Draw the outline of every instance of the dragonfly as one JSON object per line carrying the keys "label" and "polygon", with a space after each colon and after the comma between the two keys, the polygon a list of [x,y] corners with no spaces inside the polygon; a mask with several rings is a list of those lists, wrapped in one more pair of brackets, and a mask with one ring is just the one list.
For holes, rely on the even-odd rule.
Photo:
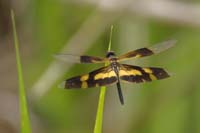
{"label": "dragonfly", "polygon": [[78,89],[82,88],[83,89],[102,86],[106,86],[114,84],[118,85],[117,86],[118,93],[119,99],[122,105],[124,104],[124,100],[122,91],[121,86],[121,81],[123,82],[134,83],[140,83],[149,82],[155,80],[159,80],[164,79],[170,77],[169,73],[164,69],[163,68],[155,67],[142,67],[133,65],[123,64],[119,62],[123,61],[138,58],[150,56],[164,51],[172,47],[176,42],[176,40],[169,40],[154,45],[149,47],[146,47],[134,50],[118,56],[117,57],[114,51],[108,51],[105,57],[101,57],[84,55],[80,56],[68,54],[59,54],[55,55],[55,57],[61,60],[69,62],[78,63],[105,63],[109,65],[100,68],[96,70],[90,72],[86,74],[75,76],[71,78],[65,80],[61,85],[62,88],[69,89]]}

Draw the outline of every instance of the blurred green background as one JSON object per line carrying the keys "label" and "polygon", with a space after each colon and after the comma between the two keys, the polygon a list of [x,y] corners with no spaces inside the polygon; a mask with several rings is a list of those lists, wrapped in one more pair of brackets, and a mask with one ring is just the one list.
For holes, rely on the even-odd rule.
{"label": "blurred green background", "polygon": [[0,90],[0,132],[5,133],[12,133],[19,132],[19,114],[17,73],[13,40],[10,16],[10,8],[14,9],[16,16],[17,30],[20,43],[20,52],[22,60],[24,76],[33,133],[92,133],[94,128],[100,88],[93,88],[85,90],[65,90],[57,87],[59,83],[69,77],[81,74],[86,73],[102,66],[101,64],[73,64],[59,61],[52,57],[57,53],[67,53],[80,55],[84,54],[88,55],[105,56],[108,47],[110,27],[113,23],[114,27],[112,42],[112,48],[118,55],[134,49],[152,45],[170,39],[174,39],[178,40],[176,46],[158,55],[140,59],[128,61],[126,63],[135,65],[146,66],[153,66],[166,68],[173,75],[168,79],[141,84],[122,84],[125,101],[125,105],[121,107],[115,85],[108,87],[106,95],[103,125],[103,133],[200,133],[200,86],[199,84],[200,74],[199,70],[200,66],[200,6],[199,0],[193,1],[146,0],[136,1],[103,0],[99,1],[83,0],[21,0],[15,1],[7,0],[0,0],[0,81],[1,85]]}

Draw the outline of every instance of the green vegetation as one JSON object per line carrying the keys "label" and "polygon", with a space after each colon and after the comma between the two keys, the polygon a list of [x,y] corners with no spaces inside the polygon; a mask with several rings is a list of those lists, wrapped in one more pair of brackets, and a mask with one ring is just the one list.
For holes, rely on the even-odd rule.
{"label": "green vegetation", "polygon": [[[101,133],[102,131],[103,114],[104,108],[104,104],[106,91],[106,87],[104,86],[102,87],[101,88],[100,94],[99,96],[99,100],[97,112],[95,124],[94,133]],[[111,27],[111,29],[109,43],[108,47],[108,51],[109,51],[111,50],[112,40],[113,24]],[[105,64],[105,66],[107,65],[109,64]]]}
{"label": "green vegetation", "polygon": [[20,127],[21,133],[31,133],[31,129],[29,119],[28,107],[27,106],[26,95],[24,86],[24,82],[22,70],[22,66],[20,58],[19,46],[17,34],[15,23],[15,18],[13,10],[11,10],[11,14],[13,30],[14,41],[16,53],[17,69],[18,73],[19,93],[20,112],[20,116],[21,122],[20,120],[21,125],[21,129]]}
{"label": "green vegetation", "polygon": [[[19,77],[20,94],[19,92],[22,126],[21,128],[24,133],[28,133],[31,131],[29,122],[25,91],[23,82],[25,82],[27,90],[34,100],[29,102],[33,105],[31,109],[34,121],[31,127],[35,127],[43,133],[89,133],[93,132],[98,133],[109,133],[111,132],[122,133],[200,133],[200,87],[199,82],[200,76],[199,72],[200,64],[200,30],[199,26],[190,24],[185,25],[186,21],[181,22],[178,18],[172,21],[170,17],[160,16],[150,16],[155,9],[148,13],[140,14],[140,11],[132,13],[133,10],[129,10],[123,14],[123,10],[107,10],[112,4],[103,8],[96,9],[96,6],[74,2],[51,0],[35,0],[25,5],[20,6],[16,20],[17,24],[17,29],[20,41],[20,53],[23,64],[23,69],[21,68],[16,31],[13,18],[14,33]],[[121,84],[125,101],[124,107],[120,105],[115,86],[96,88],[67,90],[58,88],[58,85],[64,80],[70,77],[87,73],[103,66],[100,64],[74,64],[67,62],[62,62],[52,58],[52,55],[59,53],[65,53],[79,55],[83,55],[105,56],[108,49],[109,36],[111,23],[115,25],[113,30],[112,45],[112,49],[118,55],[139,48],[152,45],[159,42],[171,39],[175,39],[179,42],[174,47],[162,53],[150,57],[127,61],[122,63],[142,66],[163,67],[173,75],[168,79],[141,84]],[[42,79],[48,82],[42,82],[39,88],[31,88]],[[46,73],[51,80],[47,80],[43,77]],[[111,43],[109,43],[109,49],[111,49]],[[159,10],[164,9],[159,6]],[[166,4],[157,4],[161,6]],[[138,9],[142,10],[139,5]],[[22,70],[24,78],[22,78]],[[38,89],[37,93],[33,93]],[[172,10],[168,15],[175,10]],[[101,91],[99,96],[99,90]]]}

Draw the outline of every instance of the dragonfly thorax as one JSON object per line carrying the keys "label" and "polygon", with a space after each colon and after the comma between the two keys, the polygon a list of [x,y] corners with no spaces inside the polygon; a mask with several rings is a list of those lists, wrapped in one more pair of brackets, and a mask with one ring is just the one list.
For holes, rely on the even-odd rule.
{"label": "dragonfly thorax", "polygon": [[112,69],[113,69],[116,74],[117,76],[119,72],[119,63],[115,61],[111,62],[113,61],[111,61],[110,65]]}
{"label": "dragonfly thorax", "polygon": [[109,51],[106,56],[108,58],[111,65],[113,69],[117,69],[118,67],[118,63],[117,58],[114,52],[115,51]]}

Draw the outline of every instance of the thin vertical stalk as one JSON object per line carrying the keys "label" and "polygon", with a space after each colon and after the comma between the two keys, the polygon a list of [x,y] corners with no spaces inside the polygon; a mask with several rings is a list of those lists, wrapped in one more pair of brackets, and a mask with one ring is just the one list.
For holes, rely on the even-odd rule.
{"label": "thin vertical stalk", "polygon": [[22,67],[20,59],[19,48],[18,39],[16,29],[15,22],[15,18],[13,10],[11,10],[11,15],[13,30],[13,34],[15,47],[16,55],[17,67],[18,75],[19,91],[19,97],[20,111],[21,125],[20,129],[21,133],[31,133],[31,129],[29,120],[29,116],[27,107],[26,96],[24,86],[24,82],[23,78]]}
{"label": "thin vertical stalk", "polygon": [[[104,85],[102,88],[101,86],[99,99],[97,112],[96,117],[95,125],[94,129],[94,133],[102,133],[102,126],[103,118],[104,104],[106,91],[106,87]],[[112,50],[111,49],[112,39],[113,25],[111,27],[110,36],[108,48],[108,51]],[[106,67],[108,64],[105,64]]]}

